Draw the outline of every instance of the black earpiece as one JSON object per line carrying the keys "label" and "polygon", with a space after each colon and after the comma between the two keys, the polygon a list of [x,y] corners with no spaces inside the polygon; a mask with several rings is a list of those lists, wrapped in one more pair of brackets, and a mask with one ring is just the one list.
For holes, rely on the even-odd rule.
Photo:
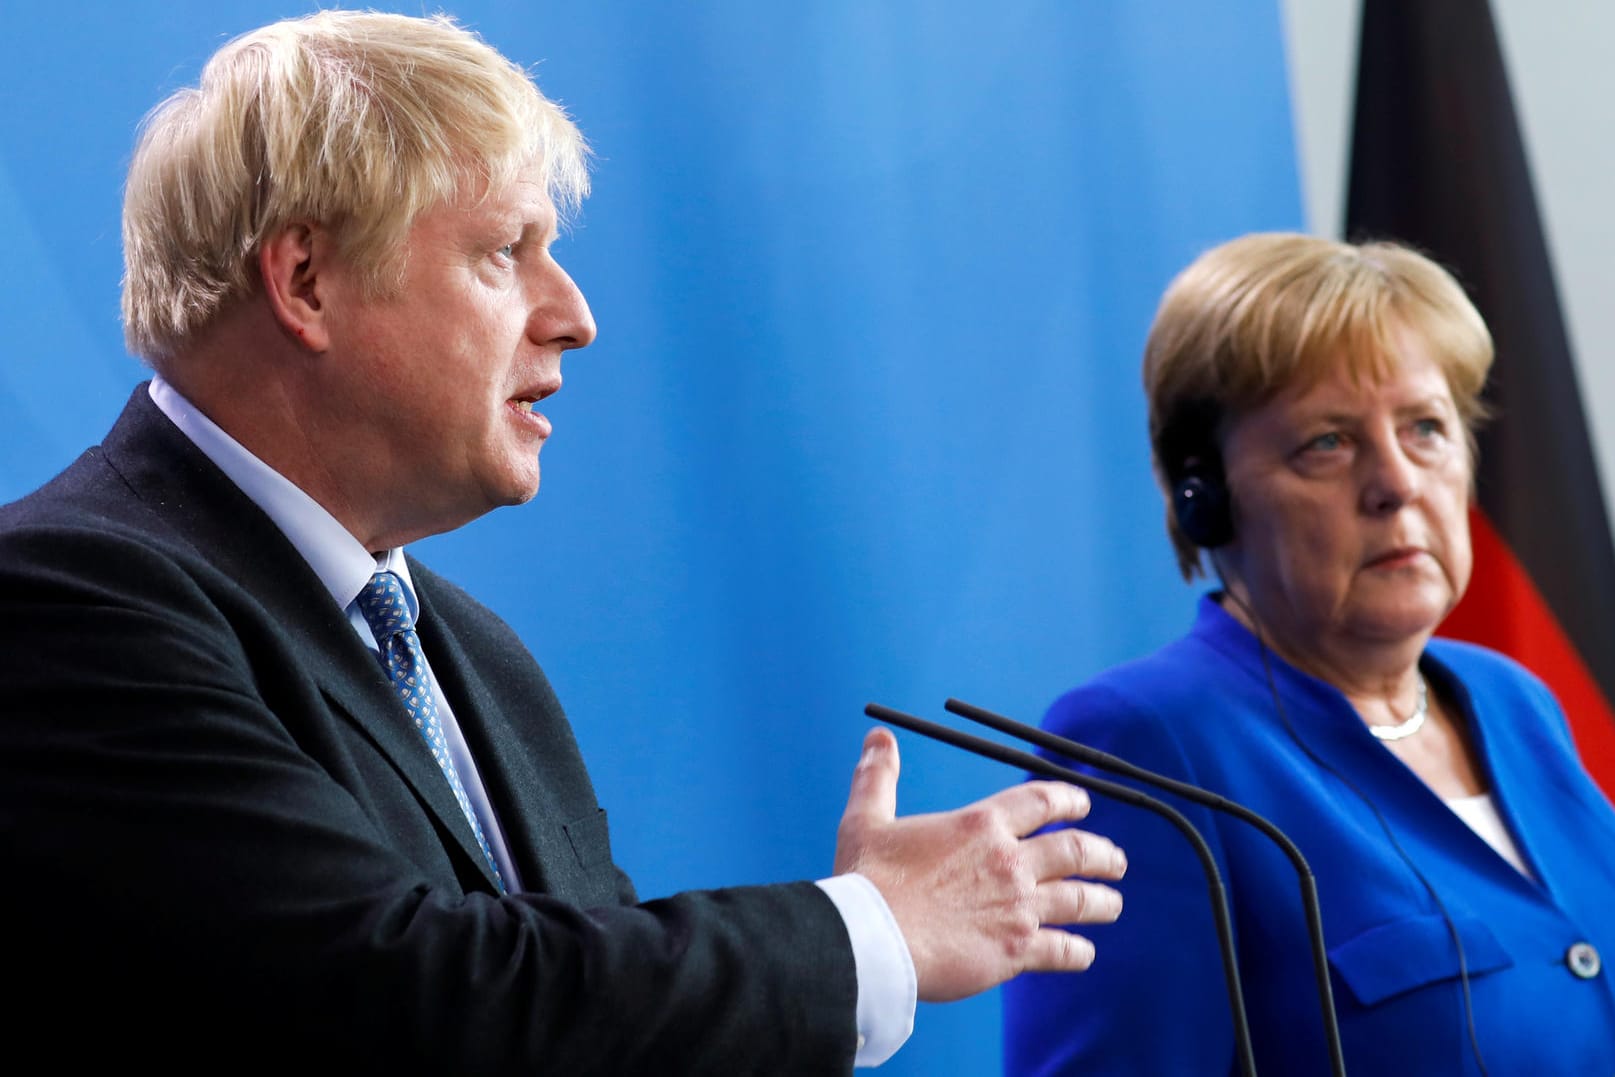
{"label": "black earpiece", "polygon": [[1171,483],[1172,510],[1179,530],[1195,545],[1207,549],[1221,547],[1232,541],[1235,534],[1231,499],[1223,468],[1218,435],[1224,409],[1210,398],[1195,398],[1180,403],[1154,440],[1156,456]]}
{"label": "black earpiece", "polygon": [[1173,488],[1173,509],[1178,526],[1185,536],[1199,547],[1211,549],[1225,545],[1233,539],[1234,529],[1228,490],[1219,468],[1196,459],[1188,461]]}

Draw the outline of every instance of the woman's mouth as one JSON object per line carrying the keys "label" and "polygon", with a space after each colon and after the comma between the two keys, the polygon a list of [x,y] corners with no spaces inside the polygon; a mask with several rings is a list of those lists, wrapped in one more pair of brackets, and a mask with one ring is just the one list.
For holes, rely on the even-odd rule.
{"label": "woman's mouth", "polygon": [[1404,546],[1383,552],[1371,558],[1367,563],[1366,567],[1376,569],[1398,568],[1407,566],[1423,555],[1424,551],[1418,547]]}

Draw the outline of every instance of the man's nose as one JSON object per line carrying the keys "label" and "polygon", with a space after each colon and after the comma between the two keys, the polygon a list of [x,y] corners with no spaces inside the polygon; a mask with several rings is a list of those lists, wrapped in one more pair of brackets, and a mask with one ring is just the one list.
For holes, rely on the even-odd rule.
{"label": "man's nose", "polygon": [[538,289],[538,297],[530,317],[529,332],[535,342],[543,344],[558,344],[564,349],[584,348],[594,341],[597,331],[592,312],[582,292],[566,271],[552,261]]}

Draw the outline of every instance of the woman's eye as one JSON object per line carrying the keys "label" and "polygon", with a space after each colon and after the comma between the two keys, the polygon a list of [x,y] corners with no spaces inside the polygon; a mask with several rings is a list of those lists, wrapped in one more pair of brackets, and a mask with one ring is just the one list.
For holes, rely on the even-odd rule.
{"label": "woman's eye", "polygon": [[1414,430],[1420,438],[1429,438],[1442,435],[1445,431],[1444,423],[1440,419],[1426,418],[1415,421]]}
{"label": "woman's eye", "polygon": [[1329,432],[1317,436],[1310,440],[1303,448],[1308,451],[1322,451],[1326,452],[1335,450],[1341,447],[1343,443],[1342,436],[1336,432]]}

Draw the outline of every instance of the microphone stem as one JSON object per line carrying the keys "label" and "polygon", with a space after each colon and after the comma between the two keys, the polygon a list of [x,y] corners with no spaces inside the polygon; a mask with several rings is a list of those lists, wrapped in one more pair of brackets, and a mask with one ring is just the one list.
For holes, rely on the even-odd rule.
{"label": "microphone stem", "polygon": [[1194,785],[1152,772],[1112,755],[951,697],[944,705],[948,711],[1079,762],[1149,784],[1206,807],[1228,813],[1259,830],[1280,848],[1296,870],[1308,931],[1315,978],[1333,1077],[1346,1077],[1341,1037],[1335,1008],[1315,876],[1299,848],[1281,829],[1259,814],[1238,803]]}
{"label": "microphone stem", "polygon": [[1206,879],[1217,931],[1235,1035],[1238,1059],[1242,1077],[1256,1077],[1253,1051],[1233,940],[1231,916],[1221,875],[1209,846],[1187,818],[1171,806],[1129,787],[1065,768],[1031,753],[1011,748],[871,702],[864,709],[868,716],[985,757],[1034,773],[1078,786],[1098,794],[1154,812],[1170,821],[1189,841],[1199,857]]}

